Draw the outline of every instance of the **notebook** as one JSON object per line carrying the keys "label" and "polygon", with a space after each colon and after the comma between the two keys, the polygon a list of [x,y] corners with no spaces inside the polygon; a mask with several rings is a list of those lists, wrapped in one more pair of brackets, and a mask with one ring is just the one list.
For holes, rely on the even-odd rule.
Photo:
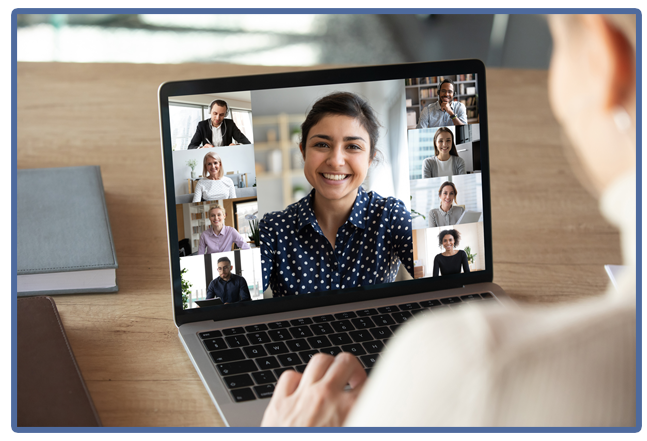
{"label": "notebook", "polygon": [[[510,299],[493,280],[487,104],[485,67],[479,60],[462,60],[169,82],[158,88],[173,311],[179,337],[225,424],[232,426],[259,426],[277,377],[286,369],[304,370],[308,357],[319,351],[335,355],[343,350],[357,354],[369,373],[393,332],[407,320],[476,302],[506,303]],[[467,212],[482,213],[453,225],[429,227],[428,211],[439,206],[439,187],[449,180],[457,189],[457,201]],[[447,152],[454,158],[450,165],[429,163]],[[220,298],[222,305],[200,307],[199,301]],[[433,170],[445,172],[434,177]]]}

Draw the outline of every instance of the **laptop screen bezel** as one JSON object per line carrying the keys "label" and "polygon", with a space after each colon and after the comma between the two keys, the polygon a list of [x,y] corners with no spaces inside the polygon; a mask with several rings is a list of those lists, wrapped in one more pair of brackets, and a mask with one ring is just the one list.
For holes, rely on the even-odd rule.
{"label": "laptop screen bezel", "polygon": [[[158,92],[167,225],[174,318],[177,326],[187,323],[206,320],[216,321],[354,302],[450,289],[478,283],[492,282],[493,278],[489,151],[489,142],[485,66],[479,59],[344,68],[219,78],[168,82],[161,85]],[[485,270],[466,274],[449,275],[438,278],[426,278],[295,296],[283,297],[207,308],[183,309],[177,226],[169,109],[169,98],[179,96],[323,85],[390,80],[402,80],[412,78],[468,73],[477,73],[483,204],[483,220],[485,255]]]}

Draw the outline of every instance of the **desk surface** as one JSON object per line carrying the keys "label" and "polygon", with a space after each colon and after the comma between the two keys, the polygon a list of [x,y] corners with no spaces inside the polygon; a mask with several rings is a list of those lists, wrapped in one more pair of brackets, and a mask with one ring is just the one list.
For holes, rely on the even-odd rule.
{"label": "desk surface", "polygon": [[[104,426],[217,426],[223,424],[180,343],[172,317],[157,103],[157,88],[163,81],[295,70],[290,68],[195,64],[166,65],[18,63],[18,168],[100,165],[118,260],[119,294],[59,296],[55,298],[71,345]],[[569,166],[568,152],[547,100],[547,75],[546,71],[488,70],[494,258],[494,280],[520,303],[561,302],[602,293],[608,281],[602,265],[621,263],[618,233],[599,216],[596,202],[579,184]]]}

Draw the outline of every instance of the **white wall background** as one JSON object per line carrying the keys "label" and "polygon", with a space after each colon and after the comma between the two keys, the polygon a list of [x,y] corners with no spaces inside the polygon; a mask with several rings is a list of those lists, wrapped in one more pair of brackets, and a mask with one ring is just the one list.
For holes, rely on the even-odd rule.
{"label": "white wall background", "polygon": [[457,226],[428,228],[423,230],[417,230],[415,246],[417,251],[417,266],[424,265],[424,277],[432,277],[434,259],[436,255],[441,253],[445,250],[438,246],[438,236],[442,230],[454,228],[459,231],[461,236],[460,243],[456,248],[462,250],[467,246],[470,247],[472,254],[476,254],[472,271],[485,270],[485,253],[483,223],[478,221],[478,223],[466,224]]}
{"label": "white wall background", "polygon": [[189,192],[187,179],[191,178],[191,170],[187,164],[187,160],[195,159],[197,163],[195,171],[198,176],[202,175],[203,167],[203,159],[207,152],[211,150],[216,151],[221,158],[224,166],[225,173],[232,172],[248,173],[248,186],[253,186],[256,178],[253,145],[236,145],[238,146],[216,147],[209,149],[204,149],[182,150],[173,152],[173,162],[175,189],[176,195],[188,194]]}
{"label": "white wall background", "polygon": [[[428,228],[429,212],[432,208],[438,208],[440,204],[438,193],[441,185],[447,181],[453,182],[456,187],[457,193],[457,205],[464,205],[466,209],[478,212],[483,213],[482,181],[482,177],[480,173],[477,174],[457,175],[453,176],[421,179],[410,181],[411,189],[411,208],[426,217],[426,220],[421,216],[412,213],[414,230]],[[479,221],[482,221],[482,215]]]}

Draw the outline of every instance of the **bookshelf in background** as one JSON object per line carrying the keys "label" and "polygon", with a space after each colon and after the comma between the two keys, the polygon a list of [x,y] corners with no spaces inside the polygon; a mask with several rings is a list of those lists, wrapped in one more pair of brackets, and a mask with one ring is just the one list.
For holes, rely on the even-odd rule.
{"label": "bookshelf in background", "polygon": [[276,207],[284,207],[300,199],[309,191],[310,187],[303,174],[303,160],[299,149],[300,127],[305,119],[305,115],[291,115],[282,113],[277,115],[263,116],[253,116],[254,133],[255,141],[254,147],[258,184],[276,190],[273,194],[276,199]]}
{"label": "bookshelf in background", "polygon": [[436,102],[438,98],[438,87],[443,80],[448,79],[452,81],[455,86],[454,101],[458,101],[465,105],[468,120],[468,124],[478,123],[478,92],[477,87],[476,74],[465,74],[461,75],[452,75],[412,78],[405,79],[405,86],[407,117],[407,125],[408,129],[415,128],[419,120],[422,109],[427,105]]}

